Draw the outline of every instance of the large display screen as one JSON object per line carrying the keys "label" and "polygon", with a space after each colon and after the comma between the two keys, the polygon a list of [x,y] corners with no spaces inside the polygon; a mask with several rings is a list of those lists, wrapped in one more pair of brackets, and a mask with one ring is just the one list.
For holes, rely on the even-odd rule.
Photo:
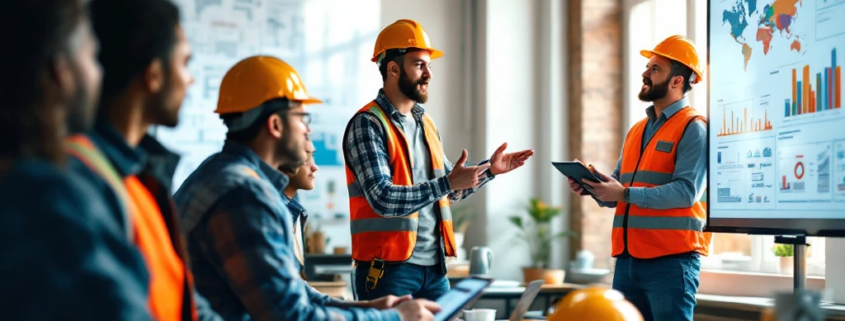
{"label": "large display screen", "polygon": [[714,231],[760,233],[779,231],[794,231],[814,235],[832,235],[845,228],[845,108],[843,69],[845,62],[845,0],[710,0],[708,8],[708,63],[709,99],[708,228]]}

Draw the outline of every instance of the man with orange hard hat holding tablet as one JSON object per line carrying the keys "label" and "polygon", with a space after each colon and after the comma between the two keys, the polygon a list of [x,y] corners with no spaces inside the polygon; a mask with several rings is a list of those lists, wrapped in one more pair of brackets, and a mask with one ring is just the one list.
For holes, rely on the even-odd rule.
{"label": "man with orange hard hat holding tablet", "polygon": [[644,50],[640,52],[648,60],[639,99],[653,103],[646,111],[647,117],[634,125],[627,135],[616,168],[610,177],[596,172],[605,182],[583,181],[590,193],[586,193],[574,180],[570,179],[570,188],[578,195],[592,194],[603,207],[615,207],[612,236],[612,255],[617,258],[613,283],[613,288],[619,291],[640,310],[645,320],[692,320],[700,271],[700,256],[709,254],[711,235],[703,232],[706,215],[706,204],[700,200],[706,189],[706,119],[689,105],[685,95],[697,83],[702,80],[698,55],[692,41],[682,36],[670,36],[651,50]]}

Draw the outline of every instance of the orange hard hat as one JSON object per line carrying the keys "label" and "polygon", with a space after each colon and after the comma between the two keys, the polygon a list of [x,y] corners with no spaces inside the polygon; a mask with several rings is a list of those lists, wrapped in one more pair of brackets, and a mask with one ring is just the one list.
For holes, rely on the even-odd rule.
{"label": "orange hard hat", "polygon": [[624,296],[618,291],[603,287],[597,286],[587,288],[574,291],[569,294],[555,306],[555,310],[548,318],[549,321],[567,321],[571,320],[584,321],[643,321],[643,317],[634,305],[624,299]]}
{"label": "orange hard hat", "polygon": [[652,50],[641,50],[640,54],[647,58],[657,55],[676,61],[692,69],[696,78],[689,80],[693,84],[700,82],[704,78],[700,68],[700,62],[699,57],[696,51],[694,42],[688,38],[680,35],[674,35],[669,37],[660,43]]}
{"label": "orange hard hat", "polygon": [[435,59],[443,56],[443,52],[432,47],[428,36],[422,26],[415,21],[407,19],[403,19],[397,21],[383,29],[378,36],[375,44],[373,56],[371,62],[379,62],[380,58],[389,50],[414,48],[426,50],[430,52],[430,58]]}
{"label": "orange hard hat", "polygon": [[285,98],[292,102],[300,102],[304,104],[317,104],[323,102],[308,95],[305,87],[299,75],[295,69],[280,59],[268,56],[253,56],[240,61],[227,72],[223,79],[219,89],[219,98],[215,114],[242,113],[260,106],[266,101],[279,98]]}

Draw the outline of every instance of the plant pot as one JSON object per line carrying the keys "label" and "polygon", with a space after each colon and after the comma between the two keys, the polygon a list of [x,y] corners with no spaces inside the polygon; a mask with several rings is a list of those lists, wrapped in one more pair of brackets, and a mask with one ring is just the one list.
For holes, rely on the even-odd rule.
{"label": "plant pot", "polygon": [[312,254],[325,254],[326,241],[325,234],[321,232],[313,232],[311,238],[312,250],[313,250]]}
{"label": "plant pot", "polygon": [[523,268],[524,282],[527,284],[533,281],[538,280],[544,280],[544,284],[557,285],[562,284],[565,278],[565,271],[563,270],[552,269],[532,268]]}
{"label": "plant pot", "polygon": [[779,257],[779,270],[781,274],[783,274],[792,275],[794,270],[794,257]]}

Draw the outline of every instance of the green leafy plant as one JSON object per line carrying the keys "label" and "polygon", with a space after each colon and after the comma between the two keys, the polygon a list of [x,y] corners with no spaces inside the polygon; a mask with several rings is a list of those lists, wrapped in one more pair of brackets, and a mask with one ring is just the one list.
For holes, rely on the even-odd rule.
{"label": "green leafy plant", "polygon": [[555,241],[567,237],[572,237],[577,236],[577,233],[570,231],[564,231],[553,234],[550,227],[551,220],[561,214],[561,207],[550,207],[539,199],[533,198],[530,201],[530,205],[527,209],[527,215],[529,220],[524,220],[524,215],[513,216],[509,217],[509,221],[520,230],[517,236],[528,244],[530,251],[533,268],[548,268],[551,257],[552,246]]}
{"label": "green leafy plant", "polygon": [[457,205],[451,207],[452,216],[455,229],[455,232],[460,233],[465,235],[471,222],[471,220],[475,213],[471,209],[469,206],[463,205]]}
{"label": "green leafy plant", "polygon": [[791,244],[775,244],[772,249],[773,252],[775,256],[780,257],[790,257],[794,256],[794,252],[793,247]]}

